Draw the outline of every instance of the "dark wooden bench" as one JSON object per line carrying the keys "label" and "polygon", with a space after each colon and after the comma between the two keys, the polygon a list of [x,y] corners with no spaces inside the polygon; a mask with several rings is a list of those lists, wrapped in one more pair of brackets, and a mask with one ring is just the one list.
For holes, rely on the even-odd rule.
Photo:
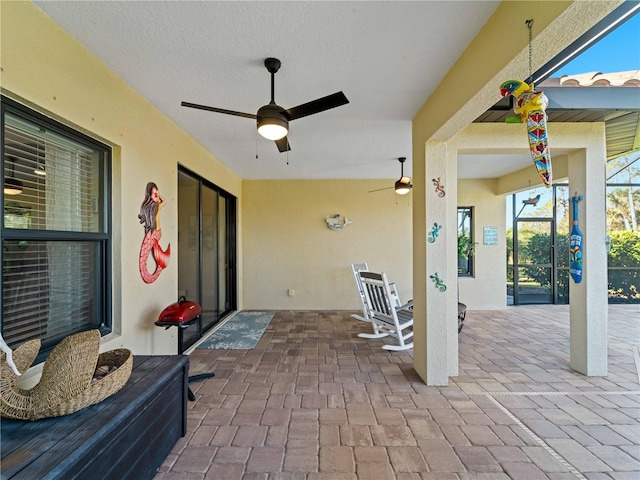
{"label": "dark wooden bench", "polygon": [[102,402],[70,415],[31,422],[1,419],[1,480],[71,479],[132,480],[152,479],[159,467],[179,438],[186,434],[189,356],[135,356],[131,377],[120,391]]}

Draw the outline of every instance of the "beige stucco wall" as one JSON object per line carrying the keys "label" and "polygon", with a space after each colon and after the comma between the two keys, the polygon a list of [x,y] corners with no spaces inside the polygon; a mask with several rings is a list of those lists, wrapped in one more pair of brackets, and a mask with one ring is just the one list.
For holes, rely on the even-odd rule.
{"label": "beige stucco wall", "polygon": [[1,7],[1,84],[3,93],[112,146],[113,150],[113,310],[114,332],[103,340],[102,350],[124,345],[138,354],[157,354],[176,353],[176,331],[157,328],[152,324],[162,309],[177,296],[177,255],[173,254],[168,267],[154,284],[144,284],[138,270],[138,257],[144,232],[137,218],[147,182],[154,181],[167,202],[161,213],[162,235],[161,245],[177,248],[177,165],[182,164],[238,197],[242,189],[241,180],[162,114],[33,5],[29,2],[2,2]]}
{"label": "beige stucco wall", "polygon": [[[473,277],[458,277],[459,300],[466,304],[469,310],[498,310],[506,308],[506,247],[505,228],[506,200],[504,195],[494,195],[497,179],[484,179],[480,180],[458,180],[458,206],[473,207],[473,239],[477,243],[473,260],[474,264]],[[483,231],[484,227],[497,227],[498,235],[498,245],[483,245]]]}
{"label": "beige stucco wall", "polygon": [[[392,185],[394,180],[372,180],[248,181],[243,182],[243,209],[244,232],[242,245],[244,260],[244,309],[359,309],[360,305],[350,269],[350,263],[367,262],[371,270],[387,272],[390,280],[396,282],[401,299],[408,300],[412,295],[412,267],[411,194],[402,197],[395,194],[393,189],[371,193],[367,191]],[[354,222],[338,231],[330,230],[324,218],[340,214]],[[288,289],[294,289],[294,296],[288,296]]]}

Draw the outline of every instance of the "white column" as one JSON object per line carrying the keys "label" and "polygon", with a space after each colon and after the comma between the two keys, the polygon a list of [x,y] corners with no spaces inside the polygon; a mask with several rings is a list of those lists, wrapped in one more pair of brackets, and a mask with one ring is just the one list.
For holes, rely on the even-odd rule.
{"label": "white column", "polygon": [[578,225],[583,237],[582,247],[583,255],[582,281],[577,284],[570,278],[570,367],[587,376],[607,376],[607,321],[608,305],[607,282],[607,256],[605,248],[606,224],[605,200],[606,188],[604,138],[589,148],[581,149],[569,154],[568,164],[570,196],[581,195],[583,200],[578,203]]}
{"label": "white column", "polygon": [[[417,168],[414,160],[414,178],[417,173],[425,186],[414,192],[414,367],[428,385],[447,385],[449,376],[458,374],[457,303],[457,205],[456,150],[448,148],[446,142],[430,142],[426,144],[424,168]],[[433,244],[427,241],[427,236],[436,223],[440,228]],[[434,179],[439,180],[439,188],[434,184]]]}

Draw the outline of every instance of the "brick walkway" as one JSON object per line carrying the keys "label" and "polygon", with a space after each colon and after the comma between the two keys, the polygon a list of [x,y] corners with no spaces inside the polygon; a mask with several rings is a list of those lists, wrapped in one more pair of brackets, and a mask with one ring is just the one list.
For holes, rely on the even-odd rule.
{"label": "brick walkway", "polygon": [[640,312],[637,306],[612,306],[609,310],[609,376],[587,378],[569,369],[568,306],[522,306],[489,312],[469,311],[460,340],[460,373],[445,387],[428,387],[415,375],[410,352],[390,352],[380,349],[381,341],[359,339],[357,333],[370,331],[368,324],[351,319],[348,312],[277,312],[255,350],[197,350],[191,354],[191,374],[215,371],[216,377],[191,385],[198,399],[190,403],[188,434],[176,444],[154,480],[357,480],[542,479],[569,480],[640,479],[640,395],[639,374]]}

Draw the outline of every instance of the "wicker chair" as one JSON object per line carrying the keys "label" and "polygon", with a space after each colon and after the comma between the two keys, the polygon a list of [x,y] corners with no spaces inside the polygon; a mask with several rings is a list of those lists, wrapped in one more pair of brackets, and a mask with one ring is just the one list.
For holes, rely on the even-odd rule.
{"label": "wicker chair", "polygon": [[[2,351],[0,358],[0,417],[25,420],[35,420],[66,415],[102,401],[122,388],[130,376],[134,357],[129,349],[117,349],[99,354],[100,342],[100,334],[98,330],[91,330],[67,337],[55,347],[45,362],[40,382],[28,391],[17,387],[17,377],[7,363],[5,355]],[[14,362],[20,372],[26,371],[36,358],[40,347],[40,340],[30,340],[18,346],[13,353]],[[116,367],[116,370],[99,379],[92,381],[96,369],[101,366]]]}

